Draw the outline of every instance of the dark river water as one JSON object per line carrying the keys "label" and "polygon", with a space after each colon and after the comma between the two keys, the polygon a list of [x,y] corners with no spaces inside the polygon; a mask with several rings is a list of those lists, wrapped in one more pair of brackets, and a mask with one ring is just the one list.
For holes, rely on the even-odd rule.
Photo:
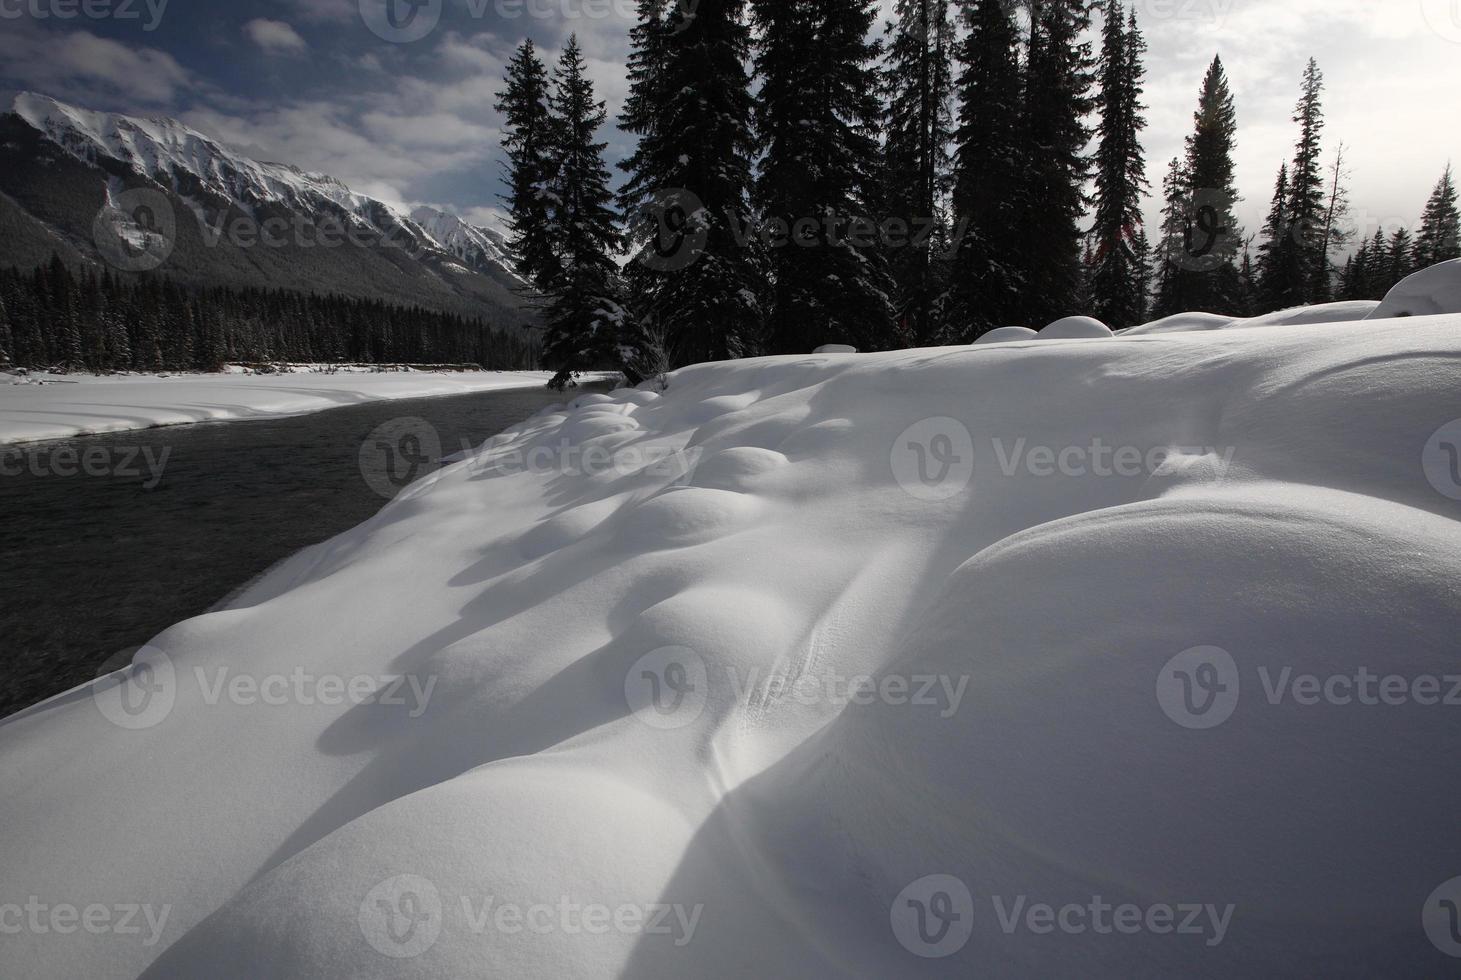
{"label": "dark river water", "polygon": [[21,446],[0,446],[0,639],[0,718],[88,680],[114,655],[143,644],[170,625],[202,613],[279,560],[368,520],[407,481],[438,469],[440,457],[480,443],[566,396],[534,388],[456,396],[369,403],[284,419],[201,424],[111,434]]}

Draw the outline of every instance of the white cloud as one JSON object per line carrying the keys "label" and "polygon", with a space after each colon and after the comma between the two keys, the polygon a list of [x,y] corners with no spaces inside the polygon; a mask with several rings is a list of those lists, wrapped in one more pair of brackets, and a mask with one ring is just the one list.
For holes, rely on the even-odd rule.
{"label": "white cloud", "polygon": [[259,18],[252,20],[244,25],[244,33],[258,46],[266,51],[274,53],[302,53],[308,50],[308,45],[292,26],[284,22]]}
{"label": "white cloud", "polygon": [[167,106],[173,103],[181,91],[198,88],[201,84],[168,53],[147,47],[133,47],[80,30],[54,32],[25,27],[22,22],[7,26],[0,35],[0,74],[33,89],[62,98],[79,99],[84,105],[97,100],[98,95],[130,105]]}

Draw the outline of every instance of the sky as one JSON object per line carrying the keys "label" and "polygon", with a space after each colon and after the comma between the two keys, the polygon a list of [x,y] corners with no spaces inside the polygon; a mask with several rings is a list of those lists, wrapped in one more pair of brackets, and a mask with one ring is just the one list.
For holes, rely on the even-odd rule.
{"label": "sky", "polygon": [[[634,0],[0,0],[0,99],[28,89],[98,110],[171,115],[250,155],[333,174],[357,190],[396,203],[442,205],[480,223],[493,224],[500,213],[500,116],[493,108],[506,60],[526,36],[554,58],[571,33],[578,33],[601,97],[614,116],[628,93],[623,65]],[[1417,224],[1426,199],[1449,159],[1461,164],[1461,0],[1129,0],[1148,39],[1148,171],[1154,191],[1190,129],[1201,78],[1214,55],[1222,55],[1240,115],[1237,160],[1241,220],[1249,232],[1257,231],[1267,210],[1278,166],[1292,155],[1296,129],[1291,120],[1303,67],[1312,55],[1325,73],[1326,157],[1343,141],[1356,223],[1361,230]],[[386,3],[424,3],[412,21],[387,18]],[[615,162],[631,149],[623,133],[611,132],[609,154]],[[1148,219],[1154,221],[1161,202],[1151,200]]]}

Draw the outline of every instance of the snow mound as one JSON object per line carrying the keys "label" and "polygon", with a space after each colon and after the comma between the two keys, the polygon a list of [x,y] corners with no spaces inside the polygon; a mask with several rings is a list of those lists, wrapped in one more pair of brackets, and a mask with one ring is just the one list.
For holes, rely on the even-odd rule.
{"label": "snow mound", "polygon": [[1032,340],[1037,339],[1039,335],[1032,329],[1019,326],[1006,326],[989,331],[975,340],[975,345],[983,345]]}
{"label": "snow mound", "polygon": [[1149,334],[1200,332],[1219,330],[1235,322],[1234,317],[1202,312],[1191,312],[1177,314],[1121,331],[1121,336],[1137,336]]}
{"label": "snow mound", "polygon": [[1292,308],[1250,318],[1237,318],[1206,313],[1189,313],[1179,314],[1121,331],[1122,336],[1136,336],[1169,333],[1198,332],[1217,330],[1352,322],[1369,318],[1380,304],[1376,301],[1344,301],[1334,303]]}
{"label": "snow mound", "polygon": [[674,373],[664,394],[622,391],[548,409],[406,491],[370,522],[279,566],[226,608],[163,632],[132,667],[0,724],[0,902],[134,903],[165,914],[139,936],[28,930],[0,942],[0,975],[33,977],[936,976],[1443,975],[1446,901],[1460,900],[1456,708],[1446,706],[1461,633],[1461,421],[1455,395],[1461,316],[1009,346],[994,358],[957,348],[703,364]]}
{"label": "snow mound", "polygon": [[1369,320],[1454,313],[1461,313],[1461,259],[1454,259],[1417,272],[1403,280],[1390,290],[1381,304],[1369,315]]}
{"label": "snow mound", "polygon": [[854,354],[858,353],[858,348],[852,346],[840,344],[826,344],[815,349],[814,354]]}
{"label": "snow mound", "polygon": [[1099,320],[1084,316],[1072,316],[1054,322],[1039,332],[1038,337],[1042,340],[1075,339],[1092,339],[1109,338],[1113,336],[1112,330]]}

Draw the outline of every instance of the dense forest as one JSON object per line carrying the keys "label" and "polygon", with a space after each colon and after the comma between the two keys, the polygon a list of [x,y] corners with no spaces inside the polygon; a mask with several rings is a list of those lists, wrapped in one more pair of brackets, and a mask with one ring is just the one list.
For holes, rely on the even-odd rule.
{"label": "dense forest", "polygon": [[540,355],[532,339],[491,329],[482,320],[374,301],[282,291],[222,288],[187,290],[161,276],[123,277],[109,272],[73,271],[58,258],[33,271],[0,270],[0,365],[99,372],[216,370],[226,363],[328,362],[378,364],[475,364],[492,371],[536,368]]}
{"label": "dense forest", "polygon": [[[638,0],[620,128],[638,138],[615,194],[604,157],[607,106],[596,98],[575,38],[552,69],[526,40],[509,64],[497,107],[504,113],[511,231],[520,274],[545,298],[544,362],[564,383],[577,371],[615,361],[632,377],[703,359],[806,352],[821,343],[847,343],[865,350],[966,343],[1001,325],[1041,327],[1062,316],[1088,312],[1117,329],[1187,310],[1245,316],[1339,299],[1376,299],[1407,273],[1461,255],[1461,219],[1449,166],[1414,229],[1363,229],[1351,218],[1344,144],[1325,145],[1324,72],[1312,59],[1298,72],[1293,157],[1281,162],[1268,220],[1257,230],[1240,227],[1234,159],[1240,116],[1222,60],[1214,57],[1201,83],[1185,147],[1153,188],[1143,147],[1147,47],[1134,3],[1117,0],[897,0],[884,26],[872,0]],[[1159,228],[1144,228],[1143,204],[1154,191],[1164,204]]]}

